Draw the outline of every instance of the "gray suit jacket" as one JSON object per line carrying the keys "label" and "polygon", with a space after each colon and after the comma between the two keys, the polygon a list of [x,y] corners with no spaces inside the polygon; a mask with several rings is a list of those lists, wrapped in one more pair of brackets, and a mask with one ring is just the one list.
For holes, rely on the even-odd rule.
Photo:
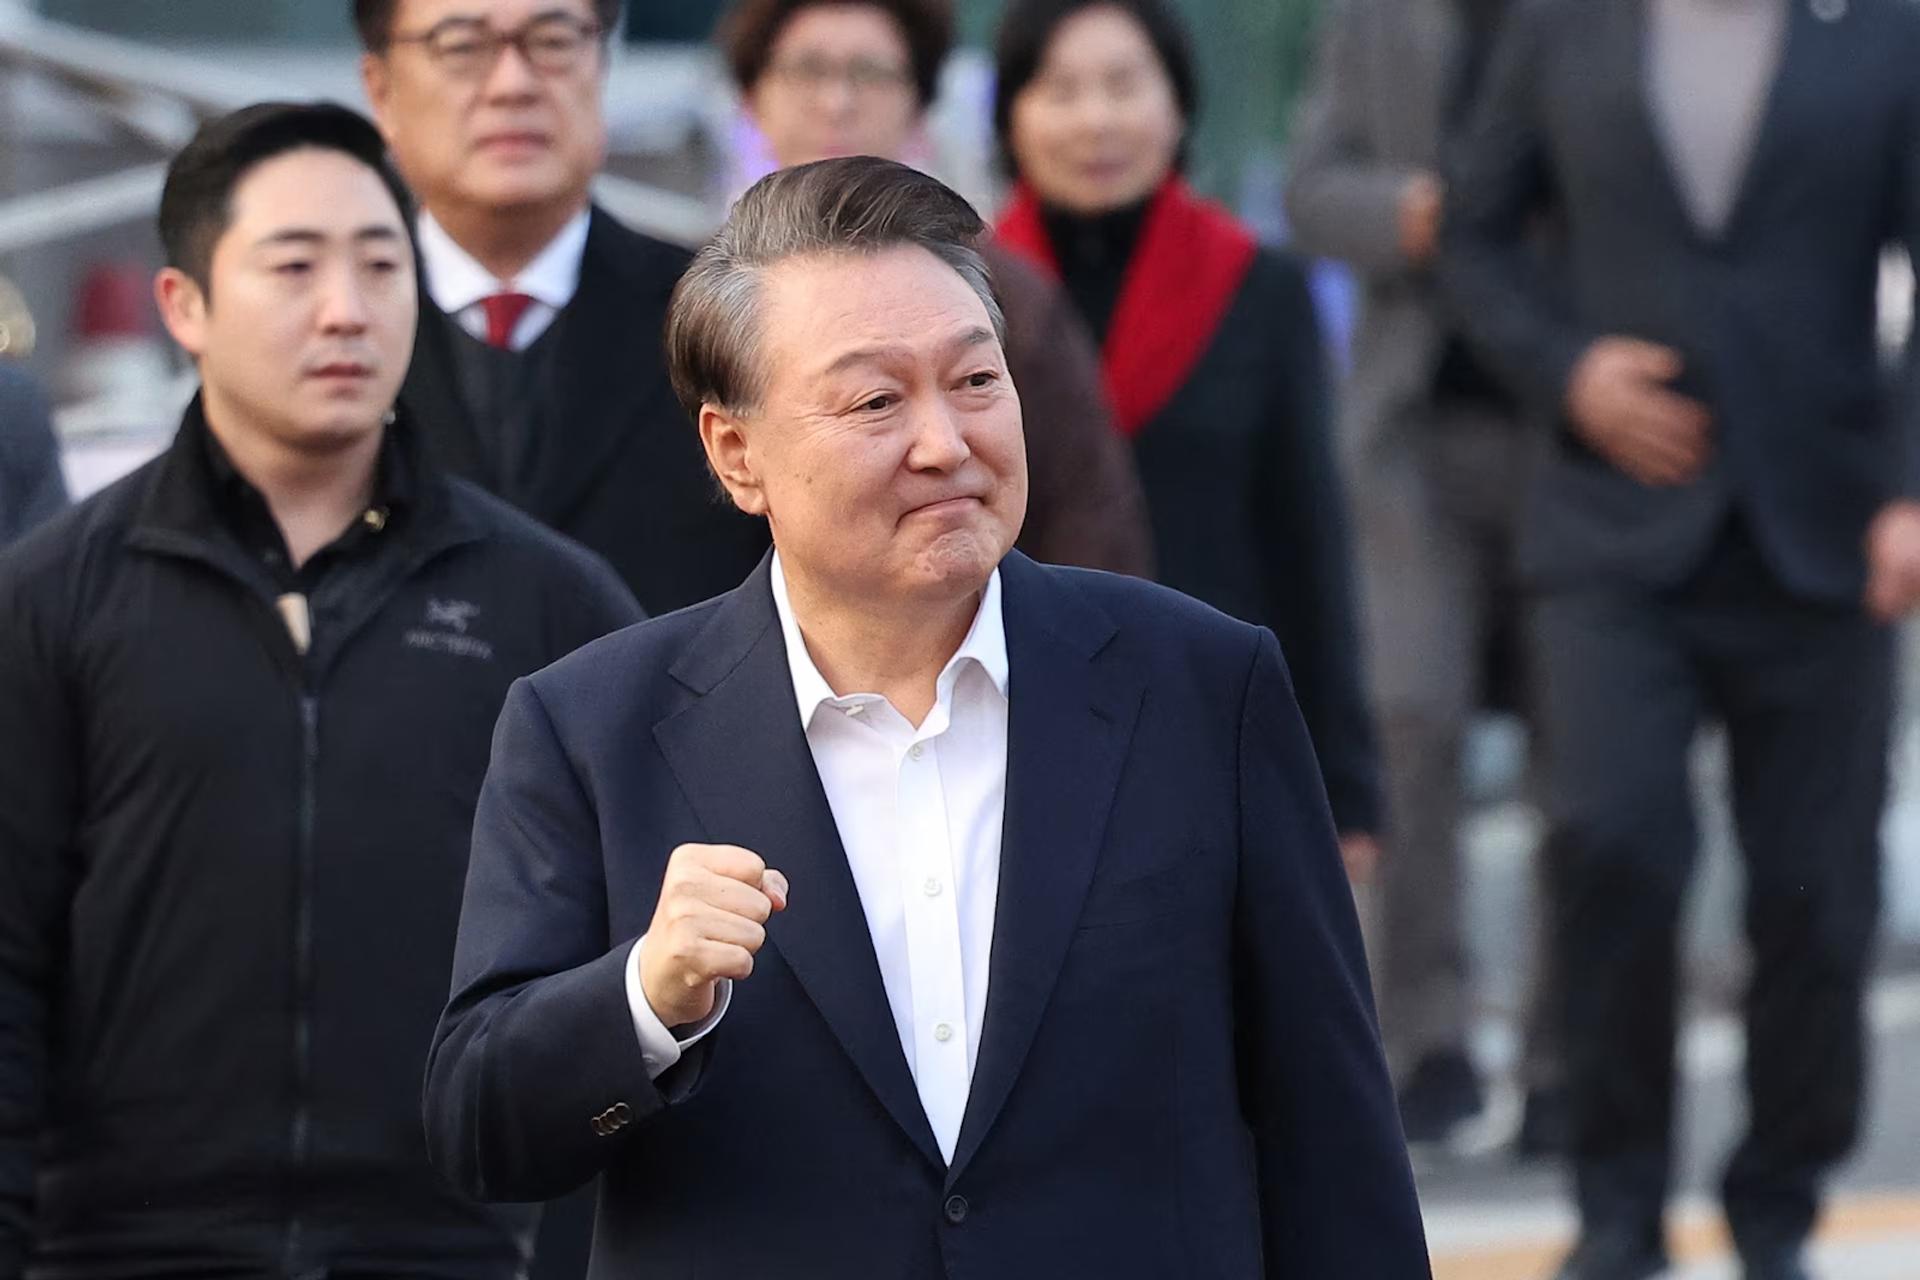
{"label": "gray suit jacket", "polygon": [[0,363],[0,544],[4,544],[67,506],[67,495],[46,400],[28,374],[16,367]]}
{"label": "gray suit jacket", "polygon": [[[1783,585],[1808,600],[1857,604],[1864,580],[1863,533],[1879,506],[1897,496],[1920,497],[1920,403],[1910,391],[1885,402],[1876,339],[1878,266],[1883,246],[1900,242],[1920,258],[1920,10],[1909,0],[1794,0],[1783,59],[1735,207],[1725,229],[1709,235],[1692,222],[1654,128],[1644,86],[1645,0],[1524,0],[1512,13],[1464,143],[1450,155],[1441,271],[1463,322],[1497,369],[1544,413],[1559,417],[1568,379],[1584,349],[1601,335],[1629,335],[1677,347],[1686,365],[1679,389],[1704,400],[1714,417],[1714,462],[1696,484],[1644,487],[1559,429],[1530,494],[1522,567],[1538,586],[1624,585],[1656,589],[1680,584],[1700,562],[1732,510],[1738,509]],[[1562,280],[1548,281],[1524,252],[1527,227],[1549,207],[1562,224]]]}
{"label": "gray suit jacket", "polygon": [[1439,127],[1445,91],[1461,34],[1453,0],[1341,0],[1326,18],[1314,77],[1294,123],[1288,209],[1297,244],[1314,255],[1342,260],[1356,271],[1364,292],[1351,376],[1342,404],[1340,437],[1354,478],[1364,484],[1381,480],[1383,453],[1392,454],[1395,428],[1430,390],[1446,327],[1434,274],[1409,263],[1399,250],[1399,193],[1414,174],[1439,169]]}

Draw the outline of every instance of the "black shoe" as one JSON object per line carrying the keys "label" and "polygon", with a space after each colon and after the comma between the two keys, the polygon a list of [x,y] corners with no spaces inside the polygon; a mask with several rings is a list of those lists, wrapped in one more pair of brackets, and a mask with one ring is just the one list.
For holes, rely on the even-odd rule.
{"label": "black shoe", "polygon": [[1515,1153],[1521,1160],[1536,1160],[1560,1157],[1567,1152],[1569,1145],[1570,1121],[1566,1094],[1562,1087],[1536,1087],[1528,1090],[1523,1106],[1522,1120],[1515,1142]]}
{"label": "black shoe", "polygon": [[1463,1052],[1449,1050],[1430,1054],[1421,1059],[1399,1094],[1398,1103],[1406,1139],[1411,1144],[1443,1143],[1456,1126],[1480,1113],[1484,1105],[1480,1080]]}
{"label": "black shoe", "polygon": [[1742,1262],[1744,1280],[1812,1280],[1812,1274],[1805,1265],[1801,1250],[1797,1248],[1781,1248],[1758,1253],[1743,1255]]}
{"label": "black shoe", "polygon": [[1666,1272],[1668,1262],[1657,1232],[1652,1233],[1603,1229],[1583,1234],[1557,1274],[1557,1280],[1652,1280]]}

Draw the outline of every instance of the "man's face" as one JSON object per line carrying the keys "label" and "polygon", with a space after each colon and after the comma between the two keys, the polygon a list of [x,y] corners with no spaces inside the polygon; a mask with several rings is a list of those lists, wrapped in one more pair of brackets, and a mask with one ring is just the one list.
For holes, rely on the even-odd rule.
{"label": "man's face", "polygon": [[[582,204],[605,155],[605,128],[601,102],[606,57],[590,0],[399,0],[388,47],[363,58],[363,77],[376,120],[401,170],[427,209],[453,208],[495,211]],[[527,49],[497,44],[502,35],[523,35]]]}
{"label": "man's face", "polygon": [[770,51],[766,69],[745,94],[746,105],[781,168],[852,154],[899,159],[920,116],[907,41],[896,20],[876,6],[857,4],[821,4],[802,9],[784,23]]}
{"label": "man's face", "polygon": [[1020,406],[983,302],[954,270],[920,247],[901,247],[874,254],[835,254],[788,259],[768,269],[763,279],[756,357],[766,378],[759,406],[736,418],[707,407],[701,429],[716,470],[742,509],[768,517],[775,542],[791,572],[843,599],[901,603],[951,601],[979,589],[1013,543],[1026,513],[1027,481]]}
{"label": "man's face", "polygon": [[377,173],[353,158],[333,150],[301,149],[265,161],[246,174],[231,194],[229,225],[214,246],[206,291],[176,269],[163,271],[155,285],[167,327],[200,366],[209,412],[225,430],[265,432],[284,448],[319,455],[349,447],[379,429],[407,371],[414,339],[417,305],[412,252],[400,211]]}

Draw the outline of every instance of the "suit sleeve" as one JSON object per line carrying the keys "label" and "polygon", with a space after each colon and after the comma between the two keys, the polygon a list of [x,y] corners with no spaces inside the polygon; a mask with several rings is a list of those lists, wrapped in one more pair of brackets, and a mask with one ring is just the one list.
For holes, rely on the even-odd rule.
{"label": "suit sleeve", "polygon": [[1597,335],[1576,324],[1553,296],[1531,238],[1541,219],[1551,211],[1555,188],[1539,100],[1550,11],[1538,2],[1518,4],[1492,55],[1485,84],[1464,131],[1449,150],[1444,168],[1446,203],[1443,215],[1439,269],[1444,293],[1466,335],[1494,368],[1536,411],[1557,419],[1574,366]]}
{"label": "suit sleeve", "polygon": [[1144,498],[1129,446],[1114,425],[1101,380],[1099,360],[1089,336],[1064,292],[1035,280],[1033,292],[1037,311],[1028,330],[1026,317],[1009,317],[1009,370],[1021,398],[1030,464],[1030,496],[1027,520],[1019,539],[1021,550],[1036,560],[1150,577],[1154,566]]}
{"label": "suit sleeve", "polygon": [[[1895,231],[1907,254],[1910,269],[1920,276],[1920,78],[1909,77],[1905,84],[1905,116],[1900,136],[1901,198],[1899,209],[1900,224]],[[1906,453],[1902,497],[1920,501],[1920,322],[1910,327],[1905,343],[1897,404]],[[1907,23],[1908,47],[1912,55],[1920,57],[1920,18]]]}
{"label": "suit sleeve", "polygon": [[1262,631],[1254,653],[1241,707],[1239,758],[1240,875],[1234,928],[1236,1033],[1242,1106],[1254,1138],[1261,1203],[1264,1250],[1270,1276],[1377,1277],[1381,1280],[1420,1280],[1430,1274],[1420,1212],[1376,1025],[1355,909],[1312,767],[1312,755],[1277,645]]}
{"label": "suit sleeve", "polygon": [[71,893],[71,846],[79,797],[79,774],[74,762],[78,739],[57,643],[42,616],[23,601],[21,582],[0,557],[0,760],[0,1278],[21,1275],[32,1236],[36,1151],[47,1104],[50,1038],[57,978],[63,967]]}
{"label": "suit sleeve", "polygon": [[1300,690],[1300,703],[1319,761],[1336,824],[1341,833],[1377,832],[1381,816],[1374,728],[1364,691],[1363,662],[1354,605],[1356,569],[1349,538],[1344,489],[1334,457],[1327,358],[1305,275],[1282,259],[1273,275],[1274,334],[1278,344],[1268,391],[1271,417],[1258,443],[1255,482],[1262,489],[1253,508],[1263,527],[1256,531],[1273,606],[1270,615]]}
{"label": "suit sleeve", "polygon": [[7,380],[0,406],[0,432],[9,438],[0,446],[0,453],[10,474],[0,478],[0,545],[18,536],[63,510],[69,501],[47,401],[34,384],[22,375]]}
{"label": "suit sleeve", "polygon": [[1364,43],[1371,14],[1364,0],[1341,0],[1326,18],[1311,80],[1294,118],[1287,208],[1295,243],[1309,254],[1341,260],[1372,277],[1415,271],[1401,249],[1400,204],[1405,185],[1421,171],[1415,166],[1382,158],[1370,135],[1366,110],[1377,87],[1367,73]]}
{"label": "suit sleeve", "polygon": [[[430,1156],[453,1185],[485,1201],[555,1199],[593,1178],[645,1129],[645,1122],[669,1104],[670,1079],[690,1088],[689,1065],[651,1082],[627,1002],[624,969],[635,938],[608,945],[607,895],[596,815],[535,686],[525,678],[512,685],[496,730],[492,759],[478,802],[471,859],[454,959],[452,995],[434,1036],[427,1064],[424,1116]],[[618,1129],[600,1122],[609,1112],[621,1115]]]}

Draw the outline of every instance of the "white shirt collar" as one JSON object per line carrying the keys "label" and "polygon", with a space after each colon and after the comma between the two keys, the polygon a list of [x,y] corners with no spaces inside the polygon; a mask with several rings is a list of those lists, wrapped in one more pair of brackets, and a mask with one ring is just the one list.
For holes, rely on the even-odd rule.
{"label": "white shirt collar", "polygon": [[[771,588],[783,635],[802,728],[809,728],[818,709],[824,704],[844,708],[883,699],[874,693],[836,694],[812,661],[792,608],[780,555],[775,551],[771,567]],[[940,701],[947,701],[961,669],[969,662],[976,664],[987,676],[1003,699],[1007,696],[1009,671],[1001,596],[1000,572],[997,568],[990,575],[973,622],[964,640],[943,668],[938,684]]]}
{"label": "white shirt collar", "polygon": [[418,216],[417,242],[428,291],[435,304],[448,315],[457,315],[487,297],[500,292],[520,292],[557,311],[565,308],[577,291],[591,215],[590,209],[582,209],[512,281],[499,281],[466,251],[423,209]]}

